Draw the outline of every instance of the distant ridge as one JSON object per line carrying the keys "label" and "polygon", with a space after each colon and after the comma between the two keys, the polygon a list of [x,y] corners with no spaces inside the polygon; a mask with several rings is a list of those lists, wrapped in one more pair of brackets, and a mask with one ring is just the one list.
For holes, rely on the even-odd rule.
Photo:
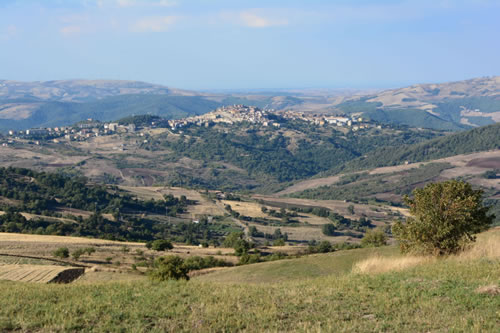
{"label": "distant ridge", "polygon": [[408,125],[414,127],[424,127],[448,130],[460,130],[500,122],[500,76],[493,76],[446,83],[432,84],[418,84],[403,88],[387,90],[374,94],[346,98],[334,107],[338,110],[349,113],[360,113],[374,120]]}
{"label": "distant ridge", "polygon": [[463,154],[500,149],[500,123],[486,126],[433,139],[420,143],[409,145],[403,145],[396,147],[383,147],[369,153],[364,156],[348,162],[341,168],[344,170],[362,170],[380,167],[400,165],[406,162],[412,163],[429,161],[442,158]]}
{"label": "distant ridge", "polygon": [[207,112],[220,105],[240,104],[253,105],[264,108],[302,112],[348,114],[360,115],[382,123],[389,123],[405,125],[412,127],[457,131],[500,122],[500,75],[439,84],[418,84],[403,88],[367,93],[325,90],[287,90],[255,94],[249,93],[211,93],[183,90],[139,81],[101,80],[66,80],[27,82],[0,80],[0,130],[45,126],[62,125],[92,117],[102,120],[113,120],[132,115],[149,114],[167,117],[180,117]]}
{"label": "distant ridge", "polygon": [[37,82],[30,82],[8,81],[0,81],[0,130],[15,129],[24,129],[32,127],[47,127],[68,125],[88,118],[92,118],[105,121],[114,120],[127,116],[141,114],[150,114],[173,118],[177,118],[206,113],[220,105],[220,103],[207,98],[209,94],[199,94],[191,91],[169,88],[165,86],[136,81],[100,80],[68,80]]}

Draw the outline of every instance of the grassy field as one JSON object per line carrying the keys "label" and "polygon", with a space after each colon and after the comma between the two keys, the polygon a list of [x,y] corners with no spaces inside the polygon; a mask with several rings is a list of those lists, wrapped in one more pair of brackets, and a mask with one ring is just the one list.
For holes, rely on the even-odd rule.
{"label": "grassy field", "polygon": [[[96,276],[96,280],[100,280],[100,275],[106,275],[100,272],[117,273],[117,279],[121,279],[125,273],[137,275],[146,270],[145,264],[149,264],[154,258],[168,254],[177,255],[184,258],[190,256],[212,256],[234,263],[239,259],[234,254],[234,249],[211,247],[207,248],[178,244],[174,244],[174,249],[167,252],[160,252],[147,249],[144,243],[122,242],[80,237],[52,236],[9,233],[0,233],[0,264],[55,264],[49,260],[54,260],[53,253],[58,248],[65,247],[69,249],[70,254],[78,249],[92,247],[96,250],[92,255],[83,254],[77,261],[72,257],[62,260],[62,263],[83,265],[93,270],[88,273]],[[133,265],[137,266],[137,271],[132,269]],[[32,258],[22,258],[27,256]],[[2,256],[4,254],[11,256]]]}
{"label": "grassy field", "polygon": [[388,256],[395,256],[398,252],[397,248],[393,246],[380,248],[370,248],[341,251],[325,254],[319,254],[306,256],[296,259],[290,259],[222,269],[210,274],[200,276],[195,280],[228,283],[255,283],[259,284],[278,283],[285,281],[300,280],[325,276],[337,276],[344,275],[350,272],[354,264],[373,255]]}
{"label": "grassy field", "polygon": [[[116,282],[105,282],[106,280],[81,281],[68,285],[44,285],[4,281],[0,281],[0,331],[49,331],[54,332],[75,331],[112,332],[132,331],[137,332],[224,332],[232,331],[263,332],[291,331],[302,332],[334,331],[351,332],[498,332],[500,325],[500,251],[497,245],[500,240],[500,228],[481,235],[476,246],[463,255],[437,260],[422,261],[399,270],[352,272],[352,268],[356,263],[375,258],[401,260],[401,256],[390,247],[374,251],[355,250],[224,270],[187,281],[156,283],[126,279]],[[253,271],[259,271],[253,278],[259,282],[241,279]]]}

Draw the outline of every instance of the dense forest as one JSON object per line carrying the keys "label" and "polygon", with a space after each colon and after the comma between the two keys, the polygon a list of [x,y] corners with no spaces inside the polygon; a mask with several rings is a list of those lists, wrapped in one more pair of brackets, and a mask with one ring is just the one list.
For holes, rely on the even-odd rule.
{"label": "dense forest", "polygon": [[[269,182],[286,182],[308,178],[366,154],[375,148],[421,142],[443,134],[439,132],[411,130],[407,128],[395,129],[378,129],[374,128],[361,132],[356,133],[350,132],[346,133],[330,127],[317,127],[301,121],[287,121],[281,120],[282,130],[278,131],[248,124],[233,125],[229,126],[219,125],[215,127],[201,127],[193,125],[183,128],[183,132],[180,136],[172,137],[165,136],[157,139],[151,145],[150,149],[172,151],[169,157],[173,162],[185,157],[209,163],[216,161],[230,163],[246,171],[249,176],[260,181],[265,180]],[[181,184],[185,186],[190,184]]]}
{"label": "dense forest", "polygon": [[367,153],[366,155],[348,162],[344,165],[333,169],[332,174],[342,171],[347,171],[368,169],[385,166],[399,165],[407,162],[422,162],[462,154],[491,150],[496,149],[500,149],[500,123],[495,124],[449,135],[419,143],[408,145],[401,141],[401,145],[380,147],[371,152]]}

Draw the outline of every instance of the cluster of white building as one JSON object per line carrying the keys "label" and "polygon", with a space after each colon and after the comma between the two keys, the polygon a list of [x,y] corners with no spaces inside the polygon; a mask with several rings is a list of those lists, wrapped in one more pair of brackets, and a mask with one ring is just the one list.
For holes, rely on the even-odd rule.
{"label": "cluster of white building", "polygon": [[33,143],[40,144],[40,139],[49,139],[55,143],[59,143],[63,138],[70,141],[82,141],[94,137],[109,135],[117,133],[135,133],[137,127],[133,124],[125,125],[121,125],[117,123],[104,123],[90,119],[86,121],[82,122],[70,127],[38,128],[34,128],[20,131],[10,130],[8,132],[10,139],[7,143],[3,144],[4,147],[14,142],[13,139],[38,139]]}
{"label": "cluster of white building", "polygon": [[216,110],[203,115],[190,117],[180,120],[173,120],[168,123],[173,125],[169,126],[173,129],[188,125],[189,124],[194,124],[200,126],[208,126],[212,124],[221,123],[232,124],[240,122],[248,122],[256,124],[261,124],[264,126],[271,126],[280,127],[279,123],[274,122],[269,119],[269,112],[254,106],[247,106],[239,104],[241,105],[224,106],[216,109]]}
{"label": "cluster of white building", "polygon": [[[175,120],[166,120],[160,124],[153,122],[148,127],[168,127],[174,130],[192,124],[199,126],[208,126],[218,123],[232,124],[240,122],[248,122],[256,124],[260,124],[264,127],[271,126],[277,128],[282,127],[278,121],[271,120],[276,117],[270,117],[273,113],[287,119],[300,120],[312,123],[319,126],[329,125],[349,128],[354,131],[375,126],[361,117],[357,116],[340,116],[322,115],[289,111],[278,112],[274,113],[274,110],[263,110],[254,106],[247,106],[241,105],[224,106],[204,115],[196,116]],[[104,123],[89,119],[70,127],[38,128],[29,129],[24,131],[18,131],[10,130],[8,133],[11,139],[15,138],[32,139],[48,138],[58,144],[62,138],[71,141],[82,141],[94,137],[109,135],[117,133],[135,133],[137,129],[134,124],[124,125],[115,122],[109,123]],[[10,139],[8,143],[13,143]]]}

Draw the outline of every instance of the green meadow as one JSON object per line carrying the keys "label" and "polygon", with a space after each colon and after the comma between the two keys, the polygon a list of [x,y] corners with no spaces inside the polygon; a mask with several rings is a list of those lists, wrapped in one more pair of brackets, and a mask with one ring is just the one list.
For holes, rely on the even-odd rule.
{"label": "green meadow", "polygon": [[[283,332],[287,331],[308,332],[330,331],[335,332],[498,332],[500,327],[500,260],[499,251],[500,229],[482,234],[476,246],[463,255],[441,259],[418,261],[410,265],[393,269],[389,263],[404,259],[393,247],[342,251],[335,253],[225,269],[186,281],[171,281],[156,283],[147,280],[114,282],[79,282],[67,285],[0,282],[0,331],[41,331],[60,332],[71,331],[104,332]],[[386,260],[378,273],[368,270],[354,269],[362,262],[373,258]]]}

